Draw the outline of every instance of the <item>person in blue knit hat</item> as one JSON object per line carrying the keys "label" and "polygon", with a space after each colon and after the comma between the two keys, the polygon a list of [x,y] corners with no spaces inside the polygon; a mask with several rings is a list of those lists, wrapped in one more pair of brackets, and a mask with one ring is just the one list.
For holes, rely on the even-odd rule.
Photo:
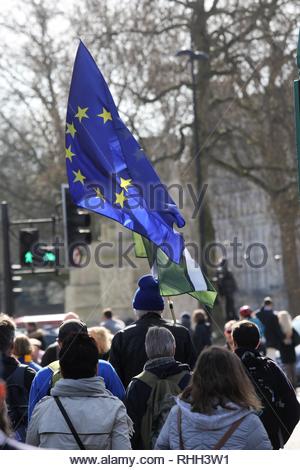
{"label": "person in blue knit hat", "polygon": [[135,293],[133,299],[133,308],[137,317],[135,322],[116,334],[113,339],[110,354],[110,362],[116,370],[125,387],[126,388],[134,376],[138,375],[142,371],[147,359],[145,348],[145,339],[148,329],[153,326],[164,327],[168,328],[175,338],[176,344],[176,348],[175,359],[180,362],[188,364],[193,369],[196,358],[189,331],[180,324],[174,324],[162,318],[162,314],[164,309],[164,300],[160,293],[158,281],[151,275],[143,275],[138,282],[138,288]]}

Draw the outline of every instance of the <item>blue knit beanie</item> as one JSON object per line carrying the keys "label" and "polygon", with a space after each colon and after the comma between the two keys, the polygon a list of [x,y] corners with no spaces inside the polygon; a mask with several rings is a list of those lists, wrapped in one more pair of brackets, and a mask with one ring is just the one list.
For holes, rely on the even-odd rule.
{"label": "blue knit beanie", "polygon": [[135,293],[133,301],[133,308],[137,310],[152,311],[162,311],[164,308],[164,300],[160,294],[159,285],[157,281],[150,275],[145,275],[139,279],[138,284],[138,288]]}

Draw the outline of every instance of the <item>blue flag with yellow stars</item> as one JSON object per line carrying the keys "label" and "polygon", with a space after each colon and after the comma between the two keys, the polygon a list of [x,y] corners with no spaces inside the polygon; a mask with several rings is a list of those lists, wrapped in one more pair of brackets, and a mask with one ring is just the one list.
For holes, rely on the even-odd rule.
{"label": "blue flag with yellow stars", "polygon": [[82,42],[80,42],[74,65],[68,103],[66,125],[66,144],[65,153],[70,192],[73,200],[77,206],[97,213],[115,220],[125,227],[146,237],[159,247],[176,263],[180,261],[184,244],[182,236],[173,229],[174,222],[179,227],[183,227],[185,223],[176,205],[169,195],[140,146],[120,118],[111,94],[105,81],[92,56]]}

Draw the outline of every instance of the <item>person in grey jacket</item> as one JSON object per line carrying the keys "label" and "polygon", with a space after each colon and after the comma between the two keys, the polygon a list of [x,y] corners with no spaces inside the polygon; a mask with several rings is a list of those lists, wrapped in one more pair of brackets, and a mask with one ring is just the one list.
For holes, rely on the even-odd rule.
{"label": "person in grey jacket", "polygon": [[196,449],[207,450],[221,449],[228,450],[264,450],[273,449],[265,429],[256,413],[261,409],[261,404],[255,393],[254,388],[235,355],[223,348],[214,346],[208,348],[201,353],[196,364],[191,383],[177,400],[177,404],[172,408],[156,442],[155,449],[168,450],[192,450]]}
{"label": "person in grey jacket", "polygon": [[[124,450],[131,449],[130,440],[130,435],[132,431],[132,423],[126,412],[124,404],[107,390],[101,377],[96,376],[98,361],[98,350],[94,339],[83,333],[66,337],[60,352],[59,358],[62,377],[51,390],[51,396],[44,397],[35,407],[28,429],[26,443],[43,448],[70,450],[82,449],[86,450]],[[82,448],[78,443],[56,400],[57,397],[65,410],[81,442]]]}

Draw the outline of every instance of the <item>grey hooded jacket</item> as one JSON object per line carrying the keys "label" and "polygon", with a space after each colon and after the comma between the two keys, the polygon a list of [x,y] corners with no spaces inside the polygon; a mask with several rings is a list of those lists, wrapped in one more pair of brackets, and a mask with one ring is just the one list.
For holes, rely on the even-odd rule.
{"label": "grey hooded jacket", "polygon": [[71,421],[86,449],[99,450],[105,449],[120,450],[131,449],[129,437],[132,427],[132,423],[126,412],[124,404],[116,397],[111,394],[105,387],[104,381],[100,376],[82,379],[60,379],[51,390],[51,396],[44,397],[35,407],[28,429],[26,443],[44,448],[71,450],[78,450],[78,446],[66,422],[53,397],[54,395],[59,397]]}
{"label": "grey hooded jacket", "polygon": [[167,449],[180,450],[178,427],[178,407],[180,407],[182,412],[181,425],[183,440],[185,449],[194,449],[211,450],[224,435],[232,423],[244,416],[245,417],[239,426],[224,445],[223,449],[230,450],[257,450],[261,449],[265,450],[272,449],[268,436],[259,418],[254,412],[240,407],[232,403],[229,405],[234,409],[230,410],[218,407],[213,415],[208,415],[192,412],[189,404],[177,399],[177,404],[172,408],[156,442],[155,449]]}

